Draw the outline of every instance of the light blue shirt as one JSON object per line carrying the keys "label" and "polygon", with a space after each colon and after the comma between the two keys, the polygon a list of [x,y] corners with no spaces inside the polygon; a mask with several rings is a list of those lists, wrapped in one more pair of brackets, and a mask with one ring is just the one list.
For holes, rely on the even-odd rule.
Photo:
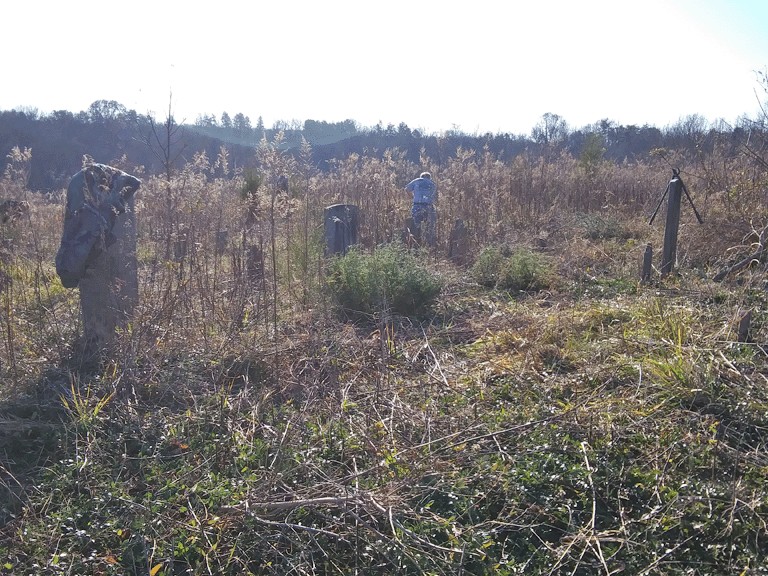
{"label": "light blue shirt", "polygon": [[417,178],[408,183],[405,189],[413,194],[413,200],[414,204],[431,204],[435,202],[437,186],[431,179],[425,178]]}

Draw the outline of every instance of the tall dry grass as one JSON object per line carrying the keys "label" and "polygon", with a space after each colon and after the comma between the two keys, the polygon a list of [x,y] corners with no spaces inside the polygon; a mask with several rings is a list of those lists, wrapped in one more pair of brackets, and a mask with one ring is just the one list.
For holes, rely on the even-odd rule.
{"label": "tall dry grass", "polygon": [[[658,151],[643,161],[614,163],[594,154],[580,158],[555,150],[539,155],[526,152],[506,162],[488,151],[458,150],[455,156],[441,163],[423,154],[418,165],[406,160],[402,151],[388,150],[381,157],[353,155],[337,160],[327,173],[315,169],[307,142],[298,156],[287,153],[280,134],[272,141],[263,140],[255,152],[255,169],[233,168],[223,147],[216,159],[198,153],[179,171],[150,176],[125,157],[114,163],[144,179],[137,197],[141,306],[126,336],[129,350],[153,366],[159,358],[205,351],[207,356],[246,354],[269,341],[274,348],[288,321],[324,313],[322,215],[324,206],[345,202],[361,207],[360,243],[368,248],[402,238],[411,204],[403,186],[422,170],[430,170],[439,188],[436,258],[444,256],[452,227],[459,218],[466,224],[471,256],[490,245],[528,244],[543,235],[566,252],[579,248],[573,232],[634,238],[633,260],[649,240],[660,249],[661,217],[652,228],[646,225],[670,178],[672,167],[679,167],[706,225],[695,224],[690,208],[684,205],[679,252],[681,262],[691,266],[715,267],[733,259],[748,248],[749,232],[765,225],[768,212],[766,170],[759,158],[723,137],[708,154],[688,156],[676,151]],[[74,353],[73,335],[78,329],[76,298],[59,286],[51,267],[59,233],[64,192],[44,197],[24,189],[32,151],[14,150],[0,183],[2,196],[27,200],[32,208],[24,221],[3,226],[4,329],[0,372],[12,381],[40,378],[44,364],[62,361]],[[578,253],[567,256],[577,263]]]}

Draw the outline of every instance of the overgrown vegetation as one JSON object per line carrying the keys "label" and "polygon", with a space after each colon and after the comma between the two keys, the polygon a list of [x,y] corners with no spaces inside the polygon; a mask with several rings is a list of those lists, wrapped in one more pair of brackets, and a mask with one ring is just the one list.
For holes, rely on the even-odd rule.
{"label": "overgrown vegetation", "polygon": [[442,284],[440,278],[426,268],[426,252],[422,253],[420,259],[397,243],[380,246],[368,254],[353,248],[349,253],[336,257],[329,262],[326,282],[334,301],[344,315],[355,317],[374,317],[391,314],[409,317],[424,317],[438,297]]}
{"label": "overgrown vegetation", "polygon": [[524,246],[513,249],[490,246],[483,249],[479,254],[470,272],[474,280],[481,285],[488,287],[493,287],[507,290],[535,292],[549,287],[552,277],[552,270],[547,257],[536,253]]}
{"label": "overgrown vegetation", "polygon": [[[711,279],[724,266],[755,252],[768,184],[761,130],[756,126],[746,155],[734,147],[689,159],[669,151],[621,166],[596,158],[521,155],[510,161],[463,151],[442,163],[425,156],[417,167],[393,149],[380,158],[349,156],[326,175],[314,169],[308,144],[299,158],[283,154],[279,141],[263,141],[256,152],[259,173],[240,173],[222,148],[215,159],[197,153],[182,170],[154,176],[124,158],[111,162],[143,177],[138,202],[141,302],[134,321],[120,336],[116,354],[94,373],[79,366],[76,339],[80,327],[77,292],[64,290],[53,272],[63,197],[33,195],[26,189],[30,152],[15,149],[0,185],[3,196],[29,202],[29,213],[3,225],[0,259],[0,373],[5,401],[0,422],[0,572],[11,574],[436,574],[664,575],[765,574],[768,560],[768,380],[765,267],[761,259],[718,282]],[[676,274],[639,283],[639,263],[648,242],[660,251],[663,230],[646,224],[670,174],[670,162],[678,163],[706,224],[701,226],[683,209]],[[440,184],[438,247],[425,252],[398,244],[409,209],[401,186],[424,165]],[[325,259],[318,233],[323,207],[340,201],[361,207],[360,246],[343,257]],[[457,265],[444,256],[455,219],[467,225],[468,261]],[[746,311],[753,312],[748,338],[738,340],[736,327]],[[337,313],[337,305],[371,320],[357,323]]]}

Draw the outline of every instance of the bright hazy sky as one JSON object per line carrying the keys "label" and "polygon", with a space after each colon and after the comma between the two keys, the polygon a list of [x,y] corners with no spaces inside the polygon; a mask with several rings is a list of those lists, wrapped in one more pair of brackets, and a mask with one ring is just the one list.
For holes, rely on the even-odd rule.
{"label": "bright hazy sky", "polygon": [[606,118],[624,124],[667,126],[690,114],[731,122],[743,115],[756,118],[759,100],[766,101],[755,72],[768,68],[768,0],[397,0],[366,2],[348,0],[176,1],[18,0],[3,4],[0,31],[3,75],[0,109],[35,108],[44,113],[56,110],[83,111],[95,100],[115,100],[130,109],[164,118],[171,100],[176,121],[194,122],[199,114],[244,113],[255,126],[260,115],[268,128],[277,120],[354,120],[364,127],[400,123],[432,133],[455,128],[468,133],[503,132],[527,135],[546,112],[560,115],[574,129]]}

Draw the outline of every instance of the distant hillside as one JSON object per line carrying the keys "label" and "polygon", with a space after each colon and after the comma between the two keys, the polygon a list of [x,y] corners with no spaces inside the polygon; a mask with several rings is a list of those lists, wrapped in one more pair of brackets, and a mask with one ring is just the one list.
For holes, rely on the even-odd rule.
{"label": "distant hillside", "polygon": [[[362,128],[351,120],[333,123],[309,120],[300,125],[279,123],[267,130],[260,121],[252,128],[249,118],[237,113],[233,119],[200,118],[193,124],[177,125],[138,114],[115,102],[97,100],[88,110],[75,114],[63,110],[43,115],[35,111],[0,111],[0,151],[6,156],[13,147],[32,148],[32,163],[28,183],[30,189],[45,191],[62,188],[79,168],[86,154],[101,162],[143,167],[148,174],[165,172],[166,163],[177,169],[202,151],[214,159],[223,145],[227,148],[232,166],[247,167],[255,165],[254,150],[264,138],[271,142],[279,132],[283,134],[285,150],[299,151],[304,139],[311,145],[314,160],[320,169],[328,169],[331,160],[345,158],[352,154],[382,155],[386,150],[397,148],[417,164],[422,153],[440,165],[456,155],[458,149],[480,153],[487,151],[506,161],[522,153],[551,155],[566,151],[575,157],[598,157],[619,162],[644,158],[655,148],[708,150],[720,132],[706,125],[700,117],[691,117],[664,131],[650,126],[621,126],[605,119],[592,126],[572,131],[561,117],[547,113],[528,136],[501,134],[469,135],[456,131],[427,135],[411,129],[405,124]],[[730,134],[736,140],[741,129],[736,127]]]}

